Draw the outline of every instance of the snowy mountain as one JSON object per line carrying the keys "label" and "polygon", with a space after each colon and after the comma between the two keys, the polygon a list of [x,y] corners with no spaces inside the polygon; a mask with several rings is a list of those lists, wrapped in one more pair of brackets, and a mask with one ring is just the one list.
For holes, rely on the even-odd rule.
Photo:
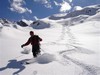
{"label": "snowy mountain", "polygon": [[33,24],[32,22],[30,26],[35,29],[39,29],[50,28],[50,24],[47,22],[40,20],[36,20],[38,21],[34,21]]}
{"label": "snowy mountain", "polygon": [[[6,19],[0,19],[0,75],[100,75],[100,29],[100,11],[99,5],[94,5],[96,6],[90,6],[83,9],[81,10],[71,12],[73,13],[63,14],[58,14],[42,19],[35,21],[27,20],[23,19],[23,20],[17,22],[13,22]],[[25,43],[30,36],[29,33],[29,31],[34,31],[35,34],[40,36],[43,40],[41,43],[41,54],[42,55],[38,56],[35,60],[32,55],[31,49],[31,45],[27,46],[23,48],[19,47],[24,43]],[[33,63],[28,65],[22,64],[21,63],[26,61],[32,59],[33,58],[33,59]],[[23,54],[24,51],[28,51],[30,53],[28,54]],[[88,13],[85,12],[90,10],[92,11]]]}
{"label": "snowy mountain", "polygon": [[[84,8],[81,10],[74,11],[70,13],[62,15],[63,14],[56,14],[52,16],[49,17],[49,19],[54,20],[62,20],[62,18],[64,22],[65,20],[66,24],[70,23],[68,22],[71,21],[70,24],[70,25],[74,25],[80,23],[84,23],[82,22],[86,21],[86,19],[90,18],[90,17],[95,15],[98,14],[99,14],[100,10],[100,5],[94,5],[92,6],[88,6]],[[60,15],[62,16],[59,16]],[[98,19],[99,21],[99,18]]]}
{"label": "snowy mountain", "polygon": [[49,19],[53,19],[56,20],[69,18],[74,17],[81,15],[86,15],[90,16],[94,15],[99,12],[100,8],[100,5],[96,5],[92,6],[88,6],[80,10],[77,10],[67,14],[64,16],[59,16],[61,17],[54,15],[49,17]]}
{"label": "snowy mountain", "polygon": [[[55,20],[59,21],[60,24],[62,20],[62,23],[64,20],[64,23],[68,24],[70,21],[70,25],[74,25],[80,23],[82,23],[88,20],[90,19],[88,18],[94,19],[95,21],[95,17],[96,15],[96,20],[99,20],[100,9],[100,5],[95,5],[91,6],[88,6],[84,8],[81,10],[77,10],[70,13],[56,14],[55,14],[46,18],[49,20]],[[0,23],[6,26],[8,26],[13,23],[13,24],[17,24],[23,27],[29,26],[33,26],[32,27],[37,29],[40,28],[40,29],[42,28],[38,26],[43,26],[43,28],[48,27],[50,27],[48,22],[47,24],[45,21],[45,19],[41,19],[36,21],[21,19],[23,20],[16,22],[12,22],[6,19],[0,19]]]}

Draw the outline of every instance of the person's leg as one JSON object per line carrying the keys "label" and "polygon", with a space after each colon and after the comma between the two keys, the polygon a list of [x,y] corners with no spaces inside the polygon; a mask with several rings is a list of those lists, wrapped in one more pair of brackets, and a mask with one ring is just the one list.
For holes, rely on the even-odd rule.
{"label": "person's leg", "polygon": [[33,57],[38,57],[36,56],[40,53],[40,49],[39,45],[34,45],[36,46],[32,46],[32,49]]}
{"label": "person's leg", "polygon": [[33,53],[36,58],[40,52],[40,46],[39,45],[35,45],[34,48],[34,53]]}
{"label": "person's leg", "polygon": [[40,46],[38,44],[36,47],[36,54],[38,55],[40,52]]}
{"label": "person's leg", "polygon": [[35,48],[36,47],[32,46],[32,51],[33,57],[36,57]]}
{"label": "person's leg", "polygon": [[38,56],[37,55],[36,52],[33,52],[33,56],[34,58]]}

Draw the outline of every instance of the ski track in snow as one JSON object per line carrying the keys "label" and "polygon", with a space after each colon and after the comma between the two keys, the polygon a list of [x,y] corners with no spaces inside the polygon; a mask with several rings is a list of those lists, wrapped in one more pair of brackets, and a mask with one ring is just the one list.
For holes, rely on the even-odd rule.
{"label": "ski track in snow", "polygon": [[[78,75],[100,75],[100,67],[97,67],[93,65],[86,64],[75,59],[68,57],[67,54],[71,54],[76,52],[79,53],[90,54],[94,54],[94,52],[85,48],[78,46],[74,46],[78,44],[78,45],[81,43],[77,43],[78,41],[70,31],[69,26],[62,25],[62,29],[61,34],[59,38],[59,39],[54,42],[46,43],[46,45],[65,45],[66,47],[70,46],[75,48],[73,49],[69,49],[59,52],[59,56],[62,57],[63,57],[63,59],[59,61],[58,62],[64,65],[66,65],[71,64],[67,61],[69,61],[78,66],[82,68],[83,72]],[[68,39],[68,42],[70,43],[60,44],[62,43],[58,43],[66,38],[65,37],[66,33],[70,39]]]}
{"label": "ski track in snow", "polygon": [[[77,52],[80,53],[90,54],[94,54],[95,53],[89,50],[88,49],[73,45],[74,44],[80,44],[75,42],[77,42],[74,36],[70,31],[69,26],[67,26],[63,25],[62,29],[62,33],[60,37],[56,42],[52,42],[51,45],[55,44],[58,45],[62,45],[59,43],[57,43],[57,41],[61,41],[64,40],[66,34],[70,37],[69,41],[70,40],[69,42],[70,44],[65,43],[67,44],[62,44],[68,46],[69,45],[75,48],[73,49],[69,50],[71,49],[59,52],[59,55],[64,58],[62,61],[63,62],[59,61],[57,61],[64,65],[68,64],[68,60],[74,64],[82,68],[83,70],[84,71],[80,74],[78,75],[100,75],[100,67],[95,66],[93,65],[89,65],[79,61],[75,59],[71,58],[66,55],[66,52],[68,54]],[[65,62],[67,63],[62,63]],[[67,32],[66,30],[67,28]]]}
{"label": "ski track in snow", "polygon": [[75,59],[73,59],[64,54],[61,56],[66,59],[64,60],[68,60],[72,62],[83,69],[84,72],[79,75],[100,75],[100,67],[95,67],[97,66],[85,64]]}
{"label": "ski track in snow", "polygon": [[[70,31],[69,26],[65,26],[63,25],[63,28],[62,28],[62,35],[61,35],[61,38],[59,41],[63,40],[66,33],[67,33],[67,34],[70,38],[71,41],[70,41],[70,44],[69,45],[73,46],[75,49],[71,49],[71,50],[65,50],[65,51],[59,52],[60,56],[62,56],[65,59],[63,61],[65,60],[66,64],[68,64],[68,62],[66,62],[66,61],[68,61],[68,60],[80,67],[83,69],[83,73],[81,73],[80,75],[100,75],[100,67],[97,67],[93,65],[88,65],[88,64],[85,64],[75,59],[72,59],[72,58],[68,57],[66,53],[74,53],[74,52],[85,53],[85,54],[90,54],[95,53],[89,50],[81,47],[75,46],[71,44],[78,44],[78,43],[76,43],[77,42],[74,36]],[[65,31],[65,28],[67,28],[67,32]],[[65,45],[68,46],[68,44]],[[66,33],[65,32],[66,32]],[[86,73],[86,74],[85,74]]]}

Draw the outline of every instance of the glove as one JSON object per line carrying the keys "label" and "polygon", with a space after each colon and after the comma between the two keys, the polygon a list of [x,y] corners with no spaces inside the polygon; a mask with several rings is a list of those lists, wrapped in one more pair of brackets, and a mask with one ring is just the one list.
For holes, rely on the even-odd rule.
{"label": "glove", "polygon": [[24,46],[25,45],[21,45],[22,49]]}

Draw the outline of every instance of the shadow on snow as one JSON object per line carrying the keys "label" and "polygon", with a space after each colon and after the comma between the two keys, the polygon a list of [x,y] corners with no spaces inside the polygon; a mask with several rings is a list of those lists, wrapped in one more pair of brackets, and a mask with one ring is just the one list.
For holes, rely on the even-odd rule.
{"label": "shadow on snow", "polygon": [[7,61],[9,62],[7,65],[7,66],[0,68],[0,72],[1,71],[8,69],[20,69],[12,74],[14,75],[17,74],[24,70],[25,68],[25,66],[20,63],[25,60],[19,61],[18,61],[14,59],[12,60]]}

